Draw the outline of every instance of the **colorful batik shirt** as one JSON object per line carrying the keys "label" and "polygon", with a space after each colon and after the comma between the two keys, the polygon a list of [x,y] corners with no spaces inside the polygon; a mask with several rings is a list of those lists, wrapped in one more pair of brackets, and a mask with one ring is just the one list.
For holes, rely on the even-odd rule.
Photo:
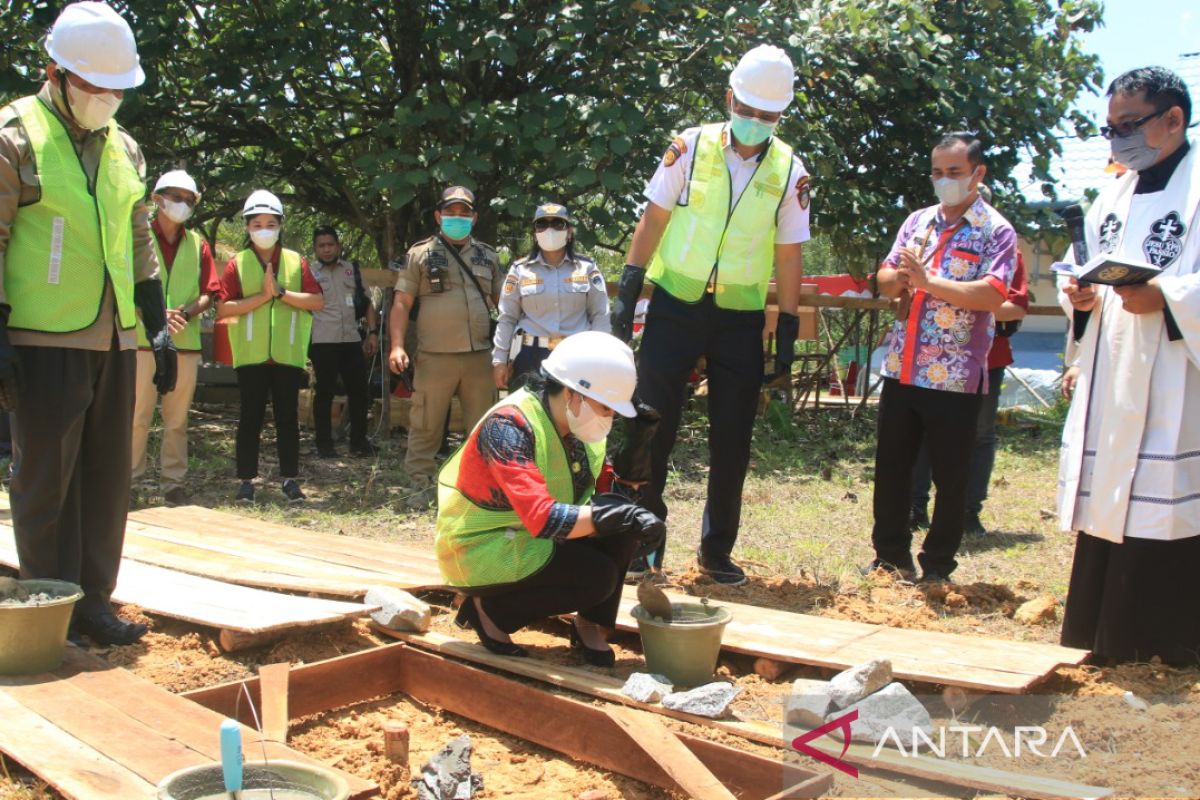
{"label": "colorful batik shirt", "polygon": [[[907,320],[896,320],[887,338],[882,374],[908,385],[937,390],[970,393],[987,392],[987,360],[994,334],[994,318],[991,312],[962,309],[920,290],[915,291]],[[1014,271],[1017,251],[1017,235],[1008,220],[980,198],[963,215],[962,222],[940,249],[937,244],[951,227],[943,221],[940,204],[915,212],[905,221],[884,264],[894,268],[898,266],[900,249],[906,246],[919,248],[925,243],[923,256],[937,250],[926,266],[928,274],[959,282],[986,280],[1003,296],[1007,295]]]}

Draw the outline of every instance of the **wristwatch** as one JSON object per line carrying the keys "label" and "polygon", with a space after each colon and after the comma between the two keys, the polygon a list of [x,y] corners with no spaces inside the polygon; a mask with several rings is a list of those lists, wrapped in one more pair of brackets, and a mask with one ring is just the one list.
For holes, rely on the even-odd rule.
{"label": "wristwatch", "polygon": [[185,322],[190,322],[191,314],[183,307],[181,307],[178,313],[184,318]]}
{"label": "wristwatch", "polygon": [[282,299],[287,291],[285,287],[279,286],[276,295],[277,298]]}

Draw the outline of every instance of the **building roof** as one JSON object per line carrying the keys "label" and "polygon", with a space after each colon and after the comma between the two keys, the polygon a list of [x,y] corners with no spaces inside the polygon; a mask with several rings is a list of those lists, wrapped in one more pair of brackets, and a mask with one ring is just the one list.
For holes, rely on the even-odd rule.
{"label": "building roof", "polygon": [[[1050,175],[1057,181],[1052,185],[1033,179],[1031,162],[1026,156],[1013,171],[1013,177],[1026,201],[1031,204],[1076,202],[1084,198],[1088,190],[1100,189],[1106,182],[1115,179],[1115,173],[1105,172],[1110,154],[1110,143],[1097,134],[1089,139],[1066,137],[1060,139],[1062,154],[1051,159]],[[1181,54],[1173,68],[1187,85],[1193,102],[1193,123],[1200,112],[1196,107],[1200,102],[1200,52]]]}

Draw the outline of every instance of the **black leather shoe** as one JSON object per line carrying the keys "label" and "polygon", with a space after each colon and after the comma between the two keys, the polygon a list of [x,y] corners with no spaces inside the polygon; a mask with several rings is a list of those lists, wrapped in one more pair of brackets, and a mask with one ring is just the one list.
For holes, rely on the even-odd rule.
{"label": "black leather shoe", "polygon": [[878,570],[889,573],[901,580],[912,582],[916,580],[916,567],[910,563],[906,565],[897,565],[880,558],[875,558],[871,562],[864,566],[859,568],[859,573],[865,577]]}
{"label": "black leather shoe", "polygon": [[584,644],[578,632],[574,619],[572,619],[570,631],[570,645],[572,649],[580,651],[585,661],[591,665],[601,667],[613,667],[615,663],[615,653],[611,648],[600,650],[593,649]]}
{"label": "black leather shoe", "polygon": [[743,585],[747,580],[744,570],[727,556],[708,556],[698,552],[697,556],[699,571],[713,579],[717,583],[731,587]]}
{"label": "black leather shoe", "polygon": [[86,635],[96,643],[102,645],[127,645],[136,643],[147,633],[148,628],[145,624],[128,622],[118,618],[110,611],[87,614],[81,614],[75,620],[73,625],[77,633]]}
{"label": "black leather shoe", "polygon": [[350,449],[351,454],[357,457],[374,457],[378,455],[378,449],[373,443],[368,440],[351,444]]}
{"label": "black leather shoe", "polygon": [[528,651],[515,643],[496,640],[487,634],[481,620],[473,597],[466,596],[458,611],[455,621],[460,627],[471,627],[475,632],[483,646],[491,652],[500,655],[519,657],[528,656]]}
{"label": "black leather shoe", "polygon": [[67,639],[68,642],[80,648],[86,648],[87,646],[82,633],[77,630],[74,623],[72,623],[68,630]]}

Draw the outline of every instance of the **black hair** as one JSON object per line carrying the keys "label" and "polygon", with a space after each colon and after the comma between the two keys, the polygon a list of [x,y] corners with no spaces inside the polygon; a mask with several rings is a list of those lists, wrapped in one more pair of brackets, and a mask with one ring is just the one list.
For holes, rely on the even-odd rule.
{"label": "black hair", "polygon": [[1106,96],[1111,97],[1116,93],[1129,94],[1144,91],[1146,101],[1154,106],[1159,113],[1173,106],[1179,106],[1183,113],[1185,127],[1190,126],[1191,108],[1191,100],[1187,85],[1175,72],[1160,66],[1152,66],[1134,69],[1121,74],[1109,84]]}
{"label": "black hair", "polygon": [[321,225],[313,229],[312,237],[314,244],[319,236],[332,236],[336,242],[340,243],[340,237],[336,228],[331,225]]}
{"label": "black hair", "polygon": [[547,373],[543,366],[537,372],[529,374],[525,379],[524,386],[528,390],[542,398],[545,403],[549,398],[559,395],[565,390],[566,386]]}
{"label": "black hair", "polygon": [[936,142],[933,149],[940,149],[954,146],[961,143],[967,146],[967,158],[972,167],[978,167],[984,163],[982,142],[972,133],[964,131],[947,132]]}

